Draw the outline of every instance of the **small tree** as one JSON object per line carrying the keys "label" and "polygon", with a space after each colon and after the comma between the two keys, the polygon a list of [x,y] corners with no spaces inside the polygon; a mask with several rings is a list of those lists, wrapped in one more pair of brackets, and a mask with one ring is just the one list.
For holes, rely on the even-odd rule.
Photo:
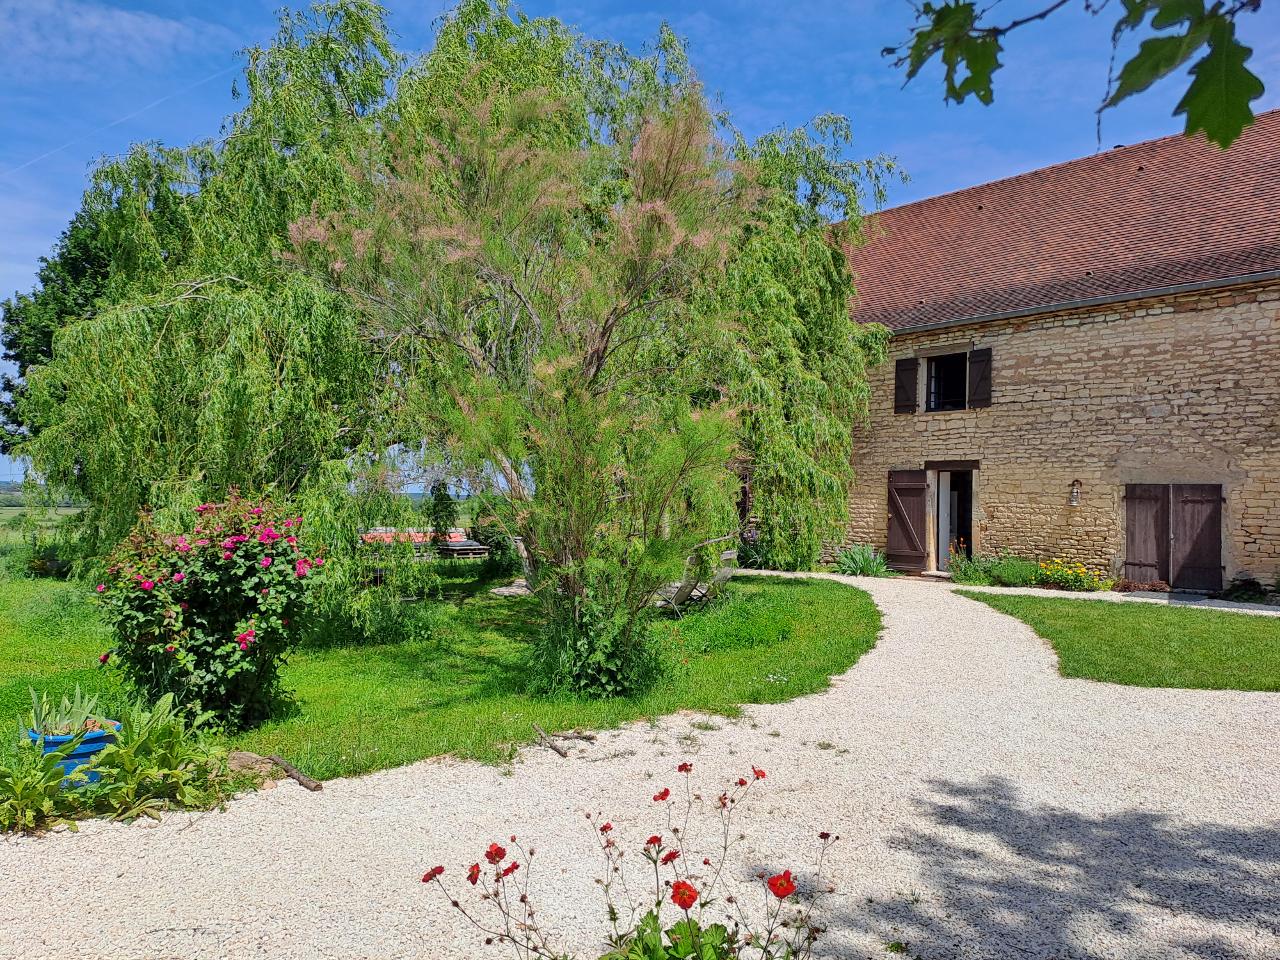
{"label": "small tree", "polygon": [[447,481],[439,480],[430,487],[430,501],[428,507],[428,515],[434,538],[438,540],[446,540],[451,529],[457,525],[459,516],[458,503],[452,498]]}

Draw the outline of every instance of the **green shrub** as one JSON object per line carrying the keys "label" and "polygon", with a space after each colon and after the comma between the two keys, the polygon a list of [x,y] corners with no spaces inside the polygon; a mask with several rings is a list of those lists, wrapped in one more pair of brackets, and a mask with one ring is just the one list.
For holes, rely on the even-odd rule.
{"label": "green shrub", "polygon": [[1058,557],[1038,563],[1038,581],[1041,585],[1054,587],[1071,591],[1089,592],[1107,589],[1112,585],[1112,581],[1101,574],[1088,570],[1084,564],[1072,561],[1064,561]]}
{"label": "green shrub", "polygon": [[990,566],[988,572],[992,583],[1000,586],[1019,587],[1034,586],[1040,583],[1040,567],[1036,561],[1011,554],[1001,554]]}
{"label": "green shrub", "polygon": [[888,565],[885,557],[869,544],[855,544],[839,552],[835,559],[835,567],[839,573],[852,576],[890,577],[897,575]]}
{"label": "green shrub", "polygon": [[949,564],[948,568],[953,582],[957,583],[975,585],[991,585],[993,581],[991,575],[991,567],[998,558],[987,555],[975,554],[971,557],[961,553],[952,553],[949,558]]}
{"label": "green shrub", "polygon": [[[68,779],[59,764],[78,744],[78,737],[58,750],[44,754],[29,743],[20,750],[17,758],[11,765],[0,764],[0,832],[29,832],[55,824],[74,815],[79,808],[78,791],[63,789],[63,780]],[[78,769],[69,779],[82,781],[85,775]]]}
{"label": "green shrub", "polygon": [[470,530],[470,538],[488,547],[489,553],[482,566],[481,577],[494,578],[511,575],[522,572],[523,565],[511,534],[511,525],[503,521],[499,512],[488,498],[477,498],[478,502]]}
{"label": "green shrub", "polygon": [[[123,710],[115,740],[96,754],[90,766],[77,768],[69,778],[58,765],[79,742],[79,736],[58,750],[45,753],[25,738],[14,763],[0,766],[0,831],[31,832],[86,817],[99,816],[128,821],[144,815],[158,820],[161,812],[171,808],[202,809],[222,803],[228,795],[229,783],[224,751],[207,743],[198,733],[199,720],[191,722],[175,708],[172,696],[167,694],[152,709],[136,703]],[[94,783],[85,783],[89,769],[101,777]],[[32,695],[37,703],[48,703],[47,698]],[[82,719],[77,726],[87,727]]]}
{"label": "green shrub", "polygon": [[560,598],[561,604],[578,603],[577,616],[553,616],[535,644],[531,667],[531,690],[552,694],[561,692],[590,697],[627,695],[648,686],[658,672],[652,614],[646,610],[637,615],[623,608],[609,609],[589,587],[585,599]]}
{"label": "green shrub", "polygon": [[234,494],[224,503],[196,507],[196,523],[188,533],[170,534],[158,530],[147,515],[112,557],[107,580],[97,587],[106,616],[116,633],[115,649],[101,657],[105,664],[112,653],[132,686],[153,703],[168,693],[190,714],[213,713],[219,726],[243,730],[268,718],[279,698],[279,669],[300,628],[308,587],[324,558],[304,556],[296,540],[303,520],[268,502],[251,502]]}

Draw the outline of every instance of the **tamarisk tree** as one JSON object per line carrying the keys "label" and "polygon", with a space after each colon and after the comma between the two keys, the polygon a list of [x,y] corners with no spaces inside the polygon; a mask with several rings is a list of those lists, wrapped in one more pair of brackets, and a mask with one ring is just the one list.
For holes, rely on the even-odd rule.
{"label": "tamarisk tree", "polygon": [[548,617],[537,673],[546,686],[596,693],[624,693],[642,682],[647,668],[647,612],[655,590],[710,531],[731,529],[733,418],[712,359],[730,331],[729,317],[697,309],[697,294],[723,274],[727,245],[746,217],[746,185],[712,135],[711,118],[698,89],[689,85],[675,99],[596,140],[575,144],[562,135],[575,104],[550,100],[538,90],[478,102],[464,98],[436,117],[430,134],[401,128],[389,163],[369,172],[373,203],[337,216],[302,219],[292,228],[298,253],[362,308],[368,341],[385,352],[404,418],[460,460],[490,468],[532,560],[535,585]]}

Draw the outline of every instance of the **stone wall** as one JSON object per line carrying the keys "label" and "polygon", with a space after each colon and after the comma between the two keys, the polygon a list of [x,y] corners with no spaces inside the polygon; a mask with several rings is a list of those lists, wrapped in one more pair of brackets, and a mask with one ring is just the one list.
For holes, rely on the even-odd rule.
{"label": "stone wall", "polygon": [[[984,553],[1005,548],[1034,557],[1062,556],[1114,573],[1119,571],[1125,548],[1123,492],[1125,483],[1221,483],[1224,487],[1223,553],[1226,579],[1245,574],[1273,583],[1280,574],[1280,282],[1264,284],[893,336],[889,361],[873,372],[871,422],[855,431],[856,484],[851,492],[848,541],[885,545],[888,470],[922,468],[926,461],[976,460],[974,546]],[[954,349],[992,348],[992,406],[953,412],[893,413],[894,359]],[[1068,506],[1071,481],[1081,480],[1080,505]]]}

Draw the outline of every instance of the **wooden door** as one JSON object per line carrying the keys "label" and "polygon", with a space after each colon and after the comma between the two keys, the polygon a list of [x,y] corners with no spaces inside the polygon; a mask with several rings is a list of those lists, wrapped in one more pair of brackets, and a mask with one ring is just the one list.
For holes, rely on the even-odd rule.
{"label": "wooden door", "polygon": [[1162,580],[1177,590],[1219,591],[1222,586],[1221,533],[1222,507],[1222,487],[1214,484],[1131,484],[1126,487],[1126,541],[1125,578],[1141,582]]}
{"label": "wooden door", "polygon": [[1221,525],[1222,515],[1222,487],[1214,484],[1179,484],[1171,487],[1171,585],[1177,589],[1215,591],[1222,589]]}
{"label": "wooden door", "polygon": [[1169,486],[1165,484],[1130,484],[1126,486],[1125,503],[1126,527],[1126,555],[1124,569],[1125,578],[1142,583],[1157,581],[1170,582],[1170,553]]}
{"label": "wooden door", "polygon": [[925,524],[927,500],[927,480],[925,470],[889,471],[888,488],[888,522],[886,560],[892,568],[905,572],[920,572],[924,570],[926,561],[925,536]]}

